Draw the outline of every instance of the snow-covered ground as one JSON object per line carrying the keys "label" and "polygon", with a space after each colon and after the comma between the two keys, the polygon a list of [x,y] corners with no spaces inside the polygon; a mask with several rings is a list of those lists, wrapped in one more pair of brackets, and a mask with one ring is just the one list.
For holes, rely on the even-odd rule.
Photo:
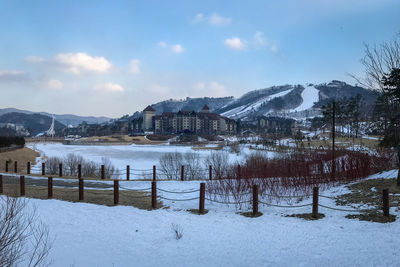
{"label": "snow-covered ground", "polygon": [[[247,218],[237,214],[235,206],[206,202],[207,214],[200,216],[189,213],[185,209],[198,207],[197,200],[185,202],[163,201],[171,208],[147,211],[125,206],[110,207],[81,203],[73,203],[54,200],[43,200],[29,199],[30,203],[36,206],[41,219],[49,225],[52,235],[56,238],[51,255],[54,260],[54,266],[241,266],[399,266],[400,224],[398,221],[385,224],[346,219],[347,212],[328,210],[320,208],[326,217],[316,221],[309,221],[284,216],[293,213],[309,213],[312,207],[294,208],[283,208],[260,206],[263,216],[256,218]],[[165,181],[158,183],[158,187],[169,190],[186,190],[198,188],[198,182]],[[320,193],[327,195],[333,195],[346,192],[344,185]],[[183,231],[183,238],[176,240],[171,224],[177,224]],[[147,182],[126,182],[123,186],[144,187],[148,186]],[[396,177],[397,171],[390,171],[372,177]],[[320,198],[321,204],[334,206],[333,200]],[[176,198],[189,198],[184,195],[175,195]],[[310,203],[311,199],[305,199],[300,203]],[[391,213],[396,213],[392,208]]]}

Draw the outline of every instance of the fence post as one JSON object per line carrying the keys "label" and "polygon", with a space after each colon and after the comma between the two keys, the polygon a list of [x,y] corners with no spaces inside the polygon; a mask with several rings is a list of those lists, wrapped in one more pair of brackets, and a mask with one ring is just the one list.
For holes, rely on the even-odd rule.
{"label": "fence post", "polygon": [[48,199],[51,199],[53,196],[53,179],[52,177],[48,177]]}
{"label": "fence post", "polygon": [[318,201],[319,189],[318,187],[314,187],[313,190],[313,198],[312,213],[312,217],[314,218],[318,218]]}
{"label": "fence post", "polygon": [[105,176],[104,165],[101,165],[101,179],[105,179]]}
{"label": "fence post", "polygon": [[153,181],[156,181],[156,167],[157,166],[153,165]]}
{"label": "fence post", "polygon": [[20,176],[20,194],[21,196],[25,196],[25,178],[24,176]]}
{"label": "fence post", "polygon": [[0,194],[3,194],[3,177],[0,173]]}
{"label": "fence post", "polygon": [[7,160],[5,163],[5,172],[8,172],[9,170],[9,163]]}
{"label": "fence post", "polygon": [[29,175],[31,172],[31,164],[28,160],[27,165],[27,174]]}
{"label": "fence post", "polygon": [[79,179],[79,200],[82,201],[84,200],[84,181],[81,177],[81,179]]}
{"label": "fence post", "polygon": [[258,185],[253,185],[253,216],[257,215],[258,213]]}
{"label": "fence post", "polygon": [[59,165],[59,177],[62,177],[63,175],[63,165],[61,162]]}
{"label": "fence post", "polygon": [[238,164],[237,169],[237,178],[240,179],[241,177],[241,169],[240,164]]}
{"label": "fence post", "polygon": [[130,167],[128,164],[126,167],[126,179],[129,180],[130,180]]}
{"label": "fence post", "polygon": [[118,180],[114,180],[114,205],[118,205],[119,203],[119,182]]}
{"label": "fence post", "polygon": [[209,180],[212,180],[212,167],[213,166],[209,165]]}
{"label": "fence post", "polygon": [[18,164],[16,160],[14,163],[14,173],[17,173],[18,171]]}
{"label": "fence post", "polygon": [[78,178],[81,179],[82,177],[82,171],[81,164],[78,164]]}
{"label": "fence post", "polygon": [[182,165],[181,168],[181,181],[184,181],[184,165]]}
{"label": "fence post", "polygon": [[388,189],[383,189],[382,194],[383,192],[383,212],[384,216],[388,217],[389,215],[389,193]]}
{"label": "fence post", "polygon": [[42,166],[42,176],[45,176],[45,164],[43,161]]}
{"label": "fence post", "polygon": [[151,199],[152,209],[156,209],[157,203],[157,198],[156,183],[154,180],[152,183],[152,197]]}
{"label": "fence post", "polygon": [[200,191],[199,208],[199,214],[203,214],[205,211],[205,183],[200,183]]}

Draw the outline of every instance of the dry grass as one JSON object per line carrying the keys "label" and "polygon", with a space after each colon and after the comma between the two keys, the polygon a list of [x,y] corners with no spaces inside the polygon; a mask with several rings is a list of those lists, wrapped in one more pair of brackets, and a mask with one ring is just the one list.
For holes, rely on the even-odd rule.
{"label": "dry grass", "polygon": [[[85,189],[84,194],[84,201],[79,201],[79,194],[77,188],[63,188],[53,187],[53,199],[57,199],[72,202],[80,202],[104,205],[109,206],[114,206],[113,190],[101,190]],[[132,206],[140,209],[151,210],[151,195],[147,192],[128,190],[130,191],[123,191],[119,190],[119,205]],[[24,197],[42,199],[47,199],[48,195],[47,187],[43,186],[26,186],[26,193]],[[5,183],[4,186],[3,194],[15,197],[20,196],[19,184],[13,183]],[[162,202],[158,202],[157,207],[162,208]]]}
{"label": "dry grass", "polygon": [[254,218],[255,218],[259,217],[263,215],[261,212],[259,212],[255,214],[252,214],[254,213],[250,211],[248,212],[239,212],[239,214],[245,217]]}
{"label": "dry grass", "polygon": [[325,216],[324,214],[318,213],[317,218],[313,217],[311,213],[305,213],[303,214],[296,214],[286,215],[286,217],[291,217],[300,218],[306,220],[318,220],[324,218]]}
{"label": "dry grass", "polygon": [[201,212],[200,214],[199,209],[188,209],[187,211],[193,214],[198,215],[204,215],[208,213],[208,211],[206,208],[202,214]]}
{"label": "dry grass", "polygon": [[11,151],[5,152],[0,153],[0,171],[5,171],[5,162],[9,160],[9,171],[14,171],[14,162],[17,161],[18,163],[18,172],[21,172],[26,173],[27,165],[28,161],[32,163],[32,165],[36,162],[36,158],[40,156],[39,153],[33,150],[26,147],[22,148]]}
{"label": "dry grass", "polygon": [[389,199],[389,204],[391,208],[397,206],[397,211],[399,211],[400,195],[399,197],[400,187],[396,185],[396,179],[382,179],[371,179],[348,185],[347,188],[351,191],[350,193],[341,195],[336,198],[336,205],[349,205],[357,209],[367,204],[369,208],[358,214],[350,214],[346,216],[346,218],[363,220],[383,223],[396,221],[396,216],[392,215],[388,217],[383,217],[382,206],[382,189],[388,189],[390,194]]}

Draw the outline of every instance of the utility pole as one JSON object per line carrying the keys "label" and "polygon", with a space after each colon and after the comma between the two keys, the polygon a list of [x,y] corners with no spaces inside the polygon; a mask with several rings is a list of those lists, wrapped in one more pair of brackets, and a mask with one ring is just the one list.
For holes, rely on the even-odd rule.
{"label": "utility pole", "polygon": [[336,167],[335,160],[335,121],[336,105],[335,101],[333,101],[332,116],[332,177],[334,180],[335,176],[335,171]]}

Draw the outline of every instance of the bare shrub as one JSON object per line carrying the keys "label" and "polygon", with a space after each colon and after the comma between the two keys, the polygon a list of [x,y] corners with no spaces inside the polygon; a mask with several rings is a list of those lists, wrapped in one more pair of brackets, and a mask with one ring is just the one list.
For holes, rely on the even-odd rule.
{"label": "bare shrub", "polygon": [[188,152],[184,154],[184,164],[186,168],[185,171],[185,178],[191,180],[195,179],[199,179],[203,173],[202,170],[202,161],[201,163],[200,157],[198,153],[190,152]]}
{"label": "bare shrub", "polygon": [[227,146],[229,147],[231,153],[235,153],[239,155],[241,153],[241,149],[240,144],[239,142],[229,142],[228,144],[227,142]]}
{"label": "bare shrub", "polygon": [[52,174],[58,174],[59,163],[63,163],[65,170],[64,174],[71,176],[78,176],[78,165],[81,165],[82,177],[88,177],[101,178],[101,165],[105,165],[104,166],[105,177],[110,178],[114,178],[116,175],[116,169],[112,164],[109,158],[102,157],[102,163],[97,163],[93,161],[85,160],[82,156],[75,154],[70,153],[63,158],[53,157],[46,159],[46,167],[47,173]]}
{"label": "bare shrub", "polygon": [[174,232],[176,240],[178,240],[182,238],[183,236],[183,228],[177,224],[173,223],[172,222],[171,227],[173,232]]}
{"label": "bare shrub", "polygon": [[46,160],[45,169],[46,167],[46,173],[55,175],[58,174],[59,170],[59,164],[62,163],[62,159],[57,157],[51,157]]}
{"label": "bare shrub", "polygon": [[[100,164],[104,165],[104,167],[105,177],[114,178],[116,174],[116,169],[109,158],[103,157],[102,158],[102,163]],[[101,177],[101,174],[99,169],[99,173],[94,177]],[[100,168],[101,170],[101,165]]]}
{"label": "bare shrub", "polygon": [[64,158],[65,166],[66,166],[68,175],[73,176],[77,176],[78,174],[78,165],[82,163],[83,161],[83,157],[79,155],[71,153],[70,153]]}
{"label": "bare shrub", "polygon": [[31,211],[27,211],[27,206],[26,201],[20,198],[2,197],[0,199],[0,266],[17,266],[21,265],[26,266],[49,266],[51,263],[48,258],[51,247],[53,242],[50,240],[49,229],[42,223],[38,220],[35,208]]}
{"label": "bare shrub", "polygon": [[85,177],[98,177],[99,172],[99,168],[101,168],[98,164],[92,161],[88,161],[84,160],[83,162],[82,160],[81,166],[82,176]]}
{"label": "bare shrub", "polygon": [[175,153],[167,153],[162,156],[159,161],[161,169],[161,172],[165,175],[167,179],[179,179],[180,175],[180,169],[182,165],[183,159],[182,154],[177,152],[173,152]]}
{"label": "bare shrub", "polygon": [[229,169],[229,154],[226,152],[220,151],[216,151],[218,152],[213,152],[205,159],[206,166],[212,166],[213,177],[217,179],[221,179],[221,178],[225,177]]}
{"label": "bare shrub", "polygon": [[[388,153],[372,154],[359,151],[349,151],[344,149],[335,151],[335,159],[333,160],[331,151],[315,151],[308,153],[294,153],[285,155],[279,158],[268,159],[267,154],[259,153],[254,153],[246,157],[245,162],[241,166],[240,176],[236,176],[228,170],[223,177],[224,179],[209,181],[207,183],[207,192],[209,192],[211,197],[234,201],[238,203],[246,199],[246,195],[250,195],[254,185],[258,185],[260,196],[278,201],[283,199],[287,200],[302,196],[311,194],[313,187],[317,186],[322,189],[341,184],[358,180],[378,172],[394,168],[395,162]],[[227,169],[233,170],[233,167]]]}

